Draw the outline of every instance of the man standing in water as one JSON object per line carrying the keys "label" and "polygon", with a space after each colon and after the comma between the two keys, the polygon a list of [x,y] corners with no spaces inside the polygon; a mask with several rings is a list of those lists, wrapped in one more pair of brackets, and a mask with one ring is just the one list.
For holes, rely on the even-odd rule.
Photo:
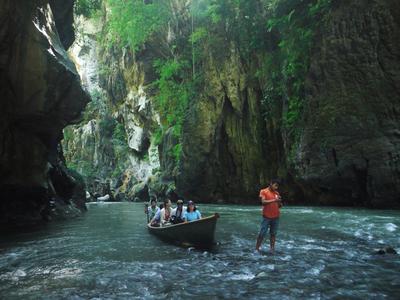
{"label": "man standing in water", "polygon": [[271,181],[269,187],[261,190],[259,195],[263,208],[262,213],[263,217],[259,234],[257,238],[256,246],[256,250],[259,251],[263,240],[265,235],[269,228],[270,238],[270,246],[271,252],[274,252],[275,246],[275,240],[278,227],[279,223],[279,216],[280,214],[279,209],[282,205],[281,202],[281,198],[278,191],[279,185],[279,181],[275,179]]}

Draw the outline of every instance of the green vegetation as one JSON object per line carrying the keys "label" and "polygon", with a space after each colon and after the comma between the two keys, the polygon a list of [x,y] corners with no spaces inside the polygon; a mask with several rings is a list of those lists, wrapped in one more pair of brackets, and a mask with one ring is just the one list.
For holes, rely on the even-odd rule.
{"label": "green vegetation", "polygon": [[[155,68],[160,78],[155,82],[158,92],[155,98],[157,111],[161,114],[162,128],[172,128],[174,136],[180,141],[182,133],[182,127],[184,120],[185,113],[187,109],[190,99],[194,97],[194,87],[191,72],[190,63],[187,61],[181,61],[173,60],[161,61],[159,60],[155,62]],[[177,163],[180,158],[181,148],[174,149],[172,154]],[[164,132],[161,130],[156,132],[155,140],[158,144],[161,140]]]}
{"label": "green vegetation", "polygon": [[67,167],[72,171],[79,174],[84,178],[88,179],[89,178],[95,178],[96,176],[96,171],[94,167],[91,162],[91,161],[83,159],[78,162],[70,161],[67,162]]}
{"label": "green vegetation", "polygon": [[152,136],[153,143],[157,146],[161,144],[162,139],[163,135],[163,131],[162,128],[158,127],[155,131]]}
{"label": "green vegetation", "polygon": [[138,50],[141,45],[143,45],[152,34],[164,26],[167,26],[169,17],[169,13],[168,1],[162,0],[155,0],[146,4],[146,1],[140,0],[132,0],[128,1],[120,0],[104,0],[110,12],[108,16],[107,31],[107,35],[110,39],[111,44],[116,44],[123,47],[128,46],[134,51]]}
{"label": "green vegetation", "polygon": [[305,80],[310,64],[310,54],[315,31],[323,17],[327,12],[330,6],[330,0],[303,1],[275,1],[270,1],[267,7],[268,16],[267,27],[268,32],[277,39],[277,47],[274,51],[270,51],[265,62],[267,67],[264,69],[264,75],[268,78],[265,90],[264,104],[268,105],[275,101],[283,102],[286,97],[287,105],[287,109],[283,117],[283,125],[290,131],[294,131],[295,125],[300,118],[304,101],[305,89]]}
{"label": "green vegetation", "polygon": [[159,75],[159,79],[155,83],[158,89],[158,93],[155,98],[157,109],[162,117],[162,122],[165,128],[172,127],[174,135],[178,137],[181,135],[182,126],[186,109],[190,99],[193,95],[193,86],[190,74],[190,63],[183,61],[172,60],[162,61],[155,61],[155,67]]}
{"label": "green vegetation", "polygon": [[126,134],[125,128],[123,124],[119,123],[117,123],[114,128],[113,131],[112,136],[112,140],[111,140],[113,145],[115,156],[118,162],[124,162],[129,151],[129,148],[127,143]]}
{"label": "green vegetation", "polygon": [[[156,144],[160,143],[165,132],[169,128],[173,128],[173,134],[180,139],[186,109],[190,99],[193,95],[193,79],[191,75],[191,66],[190,62],[188,37],[183,41],[178,41],[174,44],[170,45],[163,45],[159,47],[161,56],[153,61],[155,73],[158,74],[158,79],[151,85],[156,89],[155,102],[155,106],[160,114],[162,127],[157,129],[153,139]],[[161,31],[167,28],[172,16],[170,1],[160,0],[149,1],[137,0],[128,1],[116,0],[105,0],[109,12],[107,16],[108,21],[102,40],[104,47],[127,47],[135,52],[139,52],[147,41],[152,40],[163,39],[163,36],[157,36]],[[174,156],[178,161],[180,153],[179,151],[174,151]],[[179,48],[179,53],[175,50]]]}
{"label": "green vegetation", "polygon": [[88,18],[88,17],[92,17],[101,7],[102,0],[76,0],[74,6],[74,13],[77,15],[82,15]]}
{"label": "green vegetation", "polygon": [[172,155],[175,159],[175,161],[179,161],[181,157],[182,149],[182,147],[181,143],[179,143],[173,147],[172,151]]}
{"label": "green vegetation", "polygon": [[101,136],[105,137],[110,138],[113,136],[114,131],[117,124],[117,121],[109,115],[103,115],[99,122],[99,127]]}
{"label": "green vegetation", "polygon": [[[147,66],[152,64],[155,78],[148,87],[153,95],[155,107],[160,115],[161,127],[154,130],[153,141],[157,146],[161,142],[164,134],[171,128],[179,143],[169,152],[178,163],[182,152],[182,129],[188,109],[205,93],[204,71],[210,62],[216,65],[216,69],[227,61],[233,51],[238,54],[243,65],[247,70],[249,84],[258,84],[263,94],[261,101],[264,114],[266,120],[273,118],[281,120],[283,128],[295,145],[298,134],[297,128],[301,119],[305,98],[305,81],[310,65],[310,57],[313,41],[319,25],[329,11],[332,0],[208,0],[190,1],[188,6],[169,0],[155,0],[151,1],[135,0],[77,0],[75,7],[75,11],[87,16],[93,15],[104,3],[107,23],[100,38],[103,47],[110,49],[124,48],[136,55],[147,55]],[[123,125],[109,118],[102,106],[105,102],[100,92],[94,92],[85,116],[85,121],[93,118],[102,119],[99,124],[103,132],[110,138],[119,160],[129,151]],[[113,67],[105,62],[102,68],[103,75],[110,73]],[[152,53],[145,52],[150,48]]]}

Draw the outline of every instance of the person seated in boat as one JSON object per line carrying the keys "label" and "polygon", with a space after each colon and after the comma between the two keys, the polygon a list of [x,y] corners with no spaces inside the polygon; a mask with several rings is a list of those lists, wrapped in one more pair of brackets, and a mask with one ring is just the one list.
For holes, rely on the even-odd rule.
{"label": "person seated in boat", "polygon": [[160,225],[162,226],[169,225],[170,223],[171,213],[172,215],[171,200],[167,198],[164,201],[164,207],[160,212]]}
{"label": "person seated in boat", "polygon": [[201,215],[200,211],[197,209],[194,202],[190,200],[188,203],[187,210],[184,215],[184,218],[185,222],[188,222],[197,220],[202,218]]}
{"label": "person seated in boat", "polygon": [[150,220],[150,225],[154,227],[159,227],[160,225],[160,215],[162,208],[163,210],[164,205],[162,204],[160,204],[158,209],[155,215],[151,221]]}
{"label": "person seated in boat", "polygon": [[184,207],[184,203],[182,199],[178,199],[177,202],[177,207],[172,210],[171,219],[171,223],[176,224],[183,223],[184,221],[184,215],[186,211],[186,207]]}
{"label": "person seated in boat", "polygon": [[150,220],[152,220],[155,216],[160,210],[160,209],[157,205],[157,201],[155,197],[153,195],[150,200],[150,206],[147,207],[147,211],[144,213],[147,213],[149,217]]}

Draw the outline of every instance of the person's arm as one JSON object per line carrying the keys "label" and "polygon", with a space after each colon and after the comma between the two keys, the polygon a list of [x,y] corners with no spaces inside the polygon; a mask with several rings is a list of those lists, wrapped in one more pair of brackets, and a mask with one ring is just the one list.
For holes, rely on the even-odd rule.
{"label": "person's arm", "polygon": [[262,204],[264,205],[269,204],[275,202],[279,202],[282,200],[280,199],[275,199],[269,200],[261,199]]}
{"label": "person's arm", "polygon": [[153,224],[156,220],[157,216],[157,214],[155,214],[153,218],[150,220],[149,224]]}
{"label": "person's arm", "polygon": [[200,211],[197,210],[198,218],[199,219],[203,218],[202,217]]}
{"label": "person's arm", "polygon": [[187,211],[185,211],[182,218],[185,223],[187,222]]}

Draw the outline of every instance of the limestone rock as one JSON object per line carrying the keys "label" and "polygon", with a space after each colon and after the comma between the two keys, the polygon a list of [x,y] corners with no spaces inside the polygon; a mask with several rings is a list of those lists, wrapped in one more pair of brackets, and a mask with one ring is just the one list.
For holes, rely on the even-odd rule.
{"label": "limestone rock", "polygon": [[103,24],[93,19],[86,19],[81,16],[76,16],[75,26],[78,32],[77,39],[70,49],[70,53],[78,67],[79,74],[84,85],[89,91],[93,100],[85,116],[85,121],[80,124],[71,126],[64,130],[64,137],[63,145],[68,163],[84,175],[90,193],[94,194],[98,193],[98,182],[109,181],[115,199],[119,201],[132,201],[135,197],[131,187],[139,183],[145,185],[149,177],[159,168],[160,164],[157,145],[152,141],[151,136],[159,121],[157,115],[154,111],[150,98],[144,84],[144,64],[133,59],[132,51],[115,47],[104,47],[96,42],[96,37],[101,31]]}
{"label": "limestone rock", "polygon": [[260,142],[264,139],[265,124],[260,113],[260,92],[256,86],[252,86],[248,81],[246,71],[240,60],[239,54],[232,48],[228,58],[221,66],[221,62],[217,63],[213,60],[208,61],[205,73],[207,77],[205,89],[205,96],[192,105],[188,114],[187,120],[184,125],[182,143],[183,153],[180,168],[180,172],[177,178],[177,188],[180,193],[195,200],[212,201],[222,198],[229,202],[246,201],[257,198],[257,192],[273,169],[266,159],[270,155],[267,151],[267,144]]}
{"label": "limestone rock", "polygon": [[[0,14],[0,42],[2,46],[0,50],[0,110],[2,115],[0,119],[0,194],[7,195],[2,201],[0,212],[0,222],[10,225],[39,222],[48,215],[47,206],[52,195],[51,180],[48,172],[52,168],[58,168],[60,162],[58,145],[62,137],[62,130],[66,125],[80,120],[82,111],[89,99],[81,87],[79,78],[74,65],[70,60],[59,37],[51,8],[48,1],[14,1],[4,0],[1,5]],[[68,20],[61,20],[67,27]],[[69,39],[64,36],[66,45]],[[68,1],[71,9],[72,2]]]}
{"label": "limestone rock", "polygon": [[376,207],[400,207],[400,99],[400,26],[398,20],[400,16],[400,4],[395,1],[355,1],[350,5],[339,5],[321,30],[321,37],[314,49],[308,83],[308,101],[305,111],[295,162],[296,176],[307,197],[322,204],[365,205]]}

